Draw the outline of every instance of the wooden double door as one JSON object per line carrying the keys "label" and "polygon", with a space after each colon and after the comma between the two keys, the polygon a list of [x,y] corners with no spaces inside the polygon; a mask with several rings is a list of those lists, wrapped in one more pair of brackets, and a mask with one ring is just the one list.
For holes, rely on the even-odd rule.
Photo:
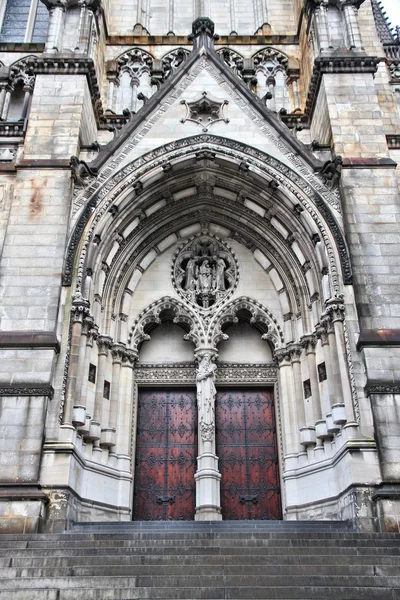
{"label": "wooden double door", "polygon": [[[143,389],[139,395],[133,516],[134,520],[193,520],[195,511],[195,480],[197,449],[197,418],[195,390],[178,388],[169,390]],[[221,476],[221,506],[223,519],[281,519],[281,506],[273,397],[272,390],[249,389],[231,389],[219,390],[216,399],[216,427],[217,451]]]}

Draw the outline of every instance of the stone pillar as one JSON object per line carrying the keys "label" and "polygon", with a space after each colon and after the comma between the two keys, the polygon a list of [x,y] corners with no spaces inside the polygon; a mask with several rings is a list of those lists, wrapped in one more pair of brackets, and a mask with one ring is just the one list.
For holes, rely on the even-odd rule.
{"label": "stone pillar", "polygon": [[344,315],[344,305],[339,298],[334,298],[326,303],[327,305],[327,312],[331,317],[334,329],[338,361],[343,398],[343,402],[345,406],[346,417],[348,425],[353,425],[357,427],[355,416],[352,393],[347,358],[347,354],[344,337],[343,323]]}
{"label": "stone pillar", "polygon": [[49,22],[47,38],[45,46],[45,52],[55,52],[61,50],[61,36],[63,27],[64,15],[66,9],[67,1],[65,0],[56,0],[49,10]]}
{"label": "stone pillar", "polygon": [[107,102],[107,104],[106,111],[113,112],[115,112],[115,101],[114,97],[116,86],[116,75],[109,75],[108,78]]}
{"label": "stone pillar", "polygon": [[121,372],[122,358],[125,350],[125,346],[121,344],[113,344],[111,349],[112,361],[112,372],[111,393],[111,397],[109,419],[109,426],[113,428],[117,428],[118,406],[119,402],[120,384]]}
{"label": "stone pillar", "polygon": [[276,350],[274,357],[278,360],[279,368],[280,394],[282,410],[284,433],[284,443],[285,463],[286,469],[290,468],[288,464],[293,459],[293,455],[297,455],[300,449],[299,432],[297,417],[297,409],[298,405],[296,395],[293,372],[293,368],[291,360],[292,354],[289,348],[285,348]]}
{"label": "stone pillar", "polygon": [[326,426],[324,426],[325,422],[322,418],[320,394],[319,391],[319,385],[316,361],[316,354],[315,350],[316,342],[316,338],[312,335],[305,335],[301,340],[301,345],[305,350],[307,358],[309,376],[311,391],[313,419],[314,419],[316,440],[317,445],[314,451],[319,452],[323,451],[322,441],[320,441],[326,437]]}
{"label": "stone pillar", "polygon": [[78,30],[77,35],[77,41],[75,51],[85,54],[89,52],[91,33],[92,21],[94,17],[93,13],[93,9],[90,5],[90,0],[79,0],[78,3],[80,7],[80,18]]}
{"label": "stone pillar", "polygon": [[2,115],[7,93],[8,82],[1,82],[0,85],[0,120],[3,120]]}
{"label": "stone pillar", "polygon": [[85,317],[89,315],[89,302],[79,294],[75,294],[73,298],[71,313],[72,325],[68,379],[63,419],[63,424],[72,424],[73,409],[76,399],[76,394],[79,365],[80,350],[83,322]]}
{"label": "stone pillar", "polygon": [[221,520],[220,495],[220,482],[221,476],[218,470],[218,458],[215,451],[215,398],[216,392],[214,383],[216,366],[212,361],[216,359],[216,350],[206,348],[197,351],[196,357],[199,362],[196,379],[197,383],[198,429],[199,433],[198,444],[197,471],[195,475],[196,485],[196,507],[195,520]]}
{"label": "stone pillar", "polygon": [[93,416],[95,421],[104,424],[103,398],[104,398],[104,385],[107,363],[108,354],[112,344],[112,340],[109,336],[103,335],[99,335],[97,339],[98,351],[98,361],[96,382],[94,414]]}
{"label": "stone pillar", "polygon": [[327,50],[330,46],[330,40],[328,27],[327,14],[328,1],[323,0],[316,6],[315,10],[316,30],[318,38],[319,51]]}
{"label": "stone pillar", "polygon": [[[302,383],[301,364],[300,360],[302,349],[300,345],[294,344],[290,346],[293,375],[297,411],[297,424],[300,436],[299,440],[301,451],[304,451],[303,445],[309,445],[304,443],[305,440],[315,443],[315,429],[309,430],[306,425],[306,420],[303,388]],[[304,432],[307,430],[306,435]]]}
{"label": "stone pillar", "polygon": [[349,42],[350,49],[354,49],[363,50],[362,45],[361,34],[359,25],[358,20],[358,11],[352,0],[344,0],[342,7],[348,40]]}
{"label": "stone pillar", "polygon": [[115,451],[118,456],[118,468],[122,471],[128,472],[131,476],[131,454],[133,398],[133,391],[134,381],[133,374],[134,364],[137,359],[137,354],[131,350],[125,350],[122,355],[117,416],[116,437],[116,442]]}
{"label": "stone pillar", "polygon": [[23,87],[23,91],[25,92],[22,111],[21,118],[22,119],[23,119],[27,118],[30,104],[33,91],[33,84],[29,83],[31,84],[28,84]]}
{"label": "stone pillar", "polygon": [[11,87],[7,85],[5,89],[5,93],[3,103],[1,115],[1,120],[5,121],[6,120],[7,120],[12,90],[12,88]]}

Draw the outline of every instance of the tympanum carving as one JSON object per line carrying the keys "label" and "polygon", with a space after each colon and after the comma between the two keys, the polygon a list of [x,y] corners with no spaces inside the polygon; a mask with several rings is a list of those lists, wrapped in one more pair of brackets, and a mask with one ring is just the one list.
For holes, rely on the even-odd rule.
{"label": "tympanum carving", "polygon": [[173,282],[177,291],[186,300],[206,312],[220,304],[231,295],[237,284],[238,274],[237,262],[232,252],[225,243],[209,235],[202,235],[193,239],[179,249],[174,257],[172,271]]}

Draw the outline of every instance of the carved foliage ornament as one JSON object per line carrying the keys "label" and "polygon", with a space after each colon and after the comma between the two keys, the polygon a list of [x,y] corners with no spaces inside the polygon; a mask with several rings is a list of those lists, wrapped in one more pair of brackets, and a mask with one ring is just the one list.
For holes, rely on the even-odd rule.
{"label": "carved foliage ornament", "polygon": [[180,103],[186,107],[186,113],[185,117],[181,119],[181,123],[192,122],[199,126],[203,132],[208,132],[211,126],[218,122],[222,122],[229,123],[229,119],[224,115],[224,107],[229,104],[228,100],[224,100],[221,102],[214,100],[204,91],[201,96],[201,97],[194,101],[190,102],[183,100]]}
{"label": "carved foliage ornament", "polygon": [[189,303],[197,308],[202,314],[206,314],[214,310],[231,296],[238,283],[238,265],[237,260],[233,253],[224,242],[210,235],[199,235],[189,241],[178,249],[173,258],[172,269],[172,278],[173,284],[178,294]]}

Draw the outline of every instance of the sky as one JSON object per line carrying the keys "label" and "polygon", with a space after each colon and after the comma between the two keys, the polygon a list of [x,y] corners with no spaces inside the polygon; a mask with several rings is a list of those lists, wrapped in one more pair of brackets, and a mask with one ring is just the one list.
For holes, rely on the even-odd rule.
{"label": "sky", "polygon": [[388,17],[390,21],[392,26],[400,25],[400,0],[381,0]]}

